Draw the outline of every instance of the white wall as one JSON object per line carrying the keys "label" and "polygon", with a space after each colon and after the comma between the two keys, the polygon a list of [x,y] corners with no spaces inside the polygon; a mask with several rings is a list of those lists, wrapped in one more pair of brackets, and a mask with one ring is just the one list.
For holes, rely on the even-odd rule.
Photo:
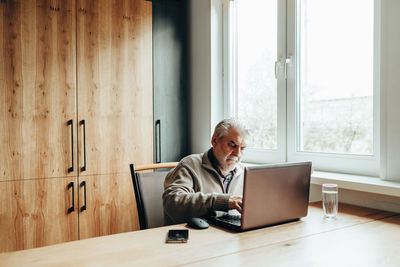
{"label": "white wall", "polygon": [[211,132],[215,128],[216,124],[223,119],[224,109],[223,102],[224,104],[224,92],[223,88],[224,84],[223,75],[223,51],[223,24],[221,15],[223,11],[222,4],[222,0],[210,0],[210,11],[211,15],[210,17],[211,25],[210,23],[211,47],[211,128]]}
{"label": "white wall", "polygon": [[190,70],[189,84],[190,90],[190,116],[189,114],[190,122],[190,153],[197,153],[203,152],[210,146],[211,134],[211,76],[210,21],[210,9],[209,0],[190,0],[189,5],[189,44],[190,46],[189,51],[190,56],[189,60]]}
{"label": "white wall", "polygon": [[223,117],[223,82],[222,71],[223,67],[222,60],[222,22],[218,13],[222,11],[222,4],[221,0],[190,0],[189,16],[190,20],[190,33],[189,37],[190,51],[190,86],[191,90],[190,97],[190,129],[191,133],[190,142],[190,153],[201,153],[208,149],[211,145],[211,136],[215,126]]}

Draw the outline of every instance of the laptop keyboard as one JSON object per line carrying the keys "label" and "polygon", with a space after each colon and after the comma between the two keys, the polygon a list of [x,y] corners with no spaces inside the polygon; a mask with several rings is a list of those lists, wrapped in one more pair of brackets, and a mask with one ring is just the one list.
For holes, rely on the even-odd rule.
{"label": "laptop keyboard", "polygon": [[241,215],[224,215],[222,216],[218,216],[216,219],[230,224],[240,226],[241,224]]}

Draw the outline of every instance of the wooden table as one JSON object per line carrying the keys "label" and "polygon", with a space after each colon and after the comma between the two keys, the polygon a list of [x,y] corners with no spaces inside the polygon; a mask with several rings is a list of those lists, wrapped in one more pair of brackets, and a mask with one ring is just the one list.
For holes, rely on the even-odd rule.
{"label": "wooden table", "polygon": [[340,204],[338,219],[333,221],[327,221],[322,218],[321,203],[310,204],[308,216],[299,221],[240,233],[235,233],[216,227],[211,227],[205,230],[199,230],[189,229],[189,242],[185,244],[165,244],[166,233],[170,229],[183,229],[186,225],[178,225],[120,234],[71,242],[40,248],[0,254],[0,266],[178,266],[182,265],[191,266],[314,266],[400,266],[400,214]]}

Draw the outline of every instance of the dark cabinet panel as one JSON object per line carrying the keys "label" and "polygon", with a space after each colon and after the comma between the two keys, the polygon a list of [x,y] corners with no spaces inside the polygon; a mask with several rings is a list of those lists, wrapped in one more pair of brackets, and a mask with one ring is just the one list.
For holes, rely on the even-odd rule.
{"label": "dark cabinet panel", "polygon": [[187,154],[188,150],[188,71],[187,56],[188,52],[187,29],[187,1],[180,0],[153,0],[153,69],[154,107],[154,162],[159,162],[178,161]]}

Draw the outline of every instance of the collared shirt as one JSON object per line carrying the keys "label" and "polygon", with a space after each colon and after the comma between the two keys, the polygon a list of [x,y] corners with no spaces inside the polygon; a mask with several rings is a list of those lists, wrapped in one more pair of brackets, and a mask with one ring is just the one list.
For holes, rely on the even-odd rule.
{"label": "collared shirt", "polygon": [[208,158],[209,158],[212,165],[215,170],[216,170],[220,177],[220,179],[224,187],[225,192],[229,191],[228,190],[229,185],[233,177],[237,170],[237,168],[236,167],[225,176],[222,173],[219,167],[219,163],[213,152],[213,148],[210,148],[207,154]]}

